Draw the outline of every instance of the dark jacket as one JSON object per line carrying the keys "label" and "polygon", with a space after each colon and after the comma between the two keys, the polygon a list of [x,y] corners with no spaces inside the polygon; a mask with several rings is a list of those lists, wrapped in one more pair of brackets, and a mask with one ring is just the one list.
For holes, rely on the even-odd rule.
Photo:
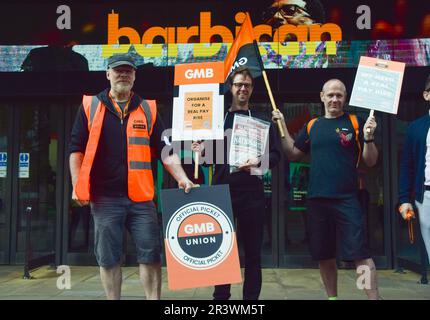
{"label": "dark jacket", "polygon": [[[127,180],[128,171],[127,158],[127,142],[126,131],[129,115],[126,116],[122,124],[119,116],[108,95],[109,88],[97,95],[98,99],[105,105],[107,109],[104,117],[102,130],[96,154],[90,176],[91,196],[103,196],[116,197],[128,195]],[[69,147],[69,153],[80,152],[85,153],[89,133],[87,120],[82,104],[77,114],[72,131]],[[158,113],[156,119],[150,139],[150,145],[157,155],[160,159],[161,151],[165,144],[161,137],[164,130],[164,125]],[[129,105],[129,113],[138,108],[142,99],[135,93]]]}
{"label": "dark jacket", "polygon": [[409,126],[406,135],[402,157],[400,165],[399,192],[399,200],[400,204],[405,203],[413,203],[414,199],[421,203],[423,202],[425,175],[425,160],[427,149],[426,141],[428,132],[430,127],[430,115],[426,115],[414,121]]}

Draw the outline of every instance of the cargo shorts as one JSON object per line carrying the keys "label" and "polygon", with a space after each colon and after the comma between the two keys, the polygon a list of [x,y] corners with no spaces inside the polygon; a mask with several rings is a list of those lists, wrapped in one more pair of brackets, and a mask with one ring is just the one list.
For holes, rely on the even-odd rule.
{"label": "cargo shorts", "polygon": [[129,231],[136,247],[137,262],[140,264],[151,264],[160,262],[161,244],[160,230],[155,207],[153,201],[139,202],[135,202],[126,197],[99,197],[92,199],[91,204],[91,213],[94,219],[95,233],[95,242],[94,249],[97,261],[99,266],[107,268],[116,266],[120,264],[123,251],[123,233],[125,228]]}

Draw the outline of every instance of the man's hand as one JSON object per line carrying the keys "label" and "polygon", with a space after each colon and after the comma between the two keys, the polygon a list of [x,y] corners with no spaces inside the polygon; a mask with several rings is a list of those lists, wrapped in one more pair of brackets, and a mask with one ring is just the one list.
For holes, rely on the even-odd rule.
{"label": "man's hand", "polygon": [[72,194],[72,200],[76,202],[79,206],[84,206],[89,204],[89,201],[83,201],[79,200],[76,194],[75,189],[73,189]]}
{"label": "man's hand", "polygon": [[[411,203],[404,203],[399,207],[399,211],[401,215],[404,220],[408,220],[415,217],[414,216],[413,207]],[[412,216],[410,216],[410,213],[412,213]]]}
{"label": "man's hand", "polygon": [[374,138],[374,133],[376,129],[377,125],[376,120],[374,116],[369,116],[365,124],[363,129],[364,137],[365,140],[369,140]]}
{"label": "man's hand", "polygon": [[252,158],[250,159],[249,159],[243,164],[238,167],[239,170],[244,171],[250,172],[251,168],[256,167],[258,167],[260,163],[260,160],[257,158]]}
{"label": "man's hand", "polygon": [[195,184],[187,178],[179,181],[178,180],[178,185],[180,189],[184,189],[185,193],[189,193],[192,187],[193,188],[201,186],[197,184]]}
{"label": "man's hand", "polygon": [[282,113],[279,109],[277,109],[272,111],[272,121],[276,123],[278,121],[276,120],[281,120],[281,122],[285,122],[285,121],[284,117]]}
{"label": "man's hand", "polygon": [[202,154],[202,153],[204,150],[204,143],[201,141],[194,141],[191,146],[191,150],[194,152]]}

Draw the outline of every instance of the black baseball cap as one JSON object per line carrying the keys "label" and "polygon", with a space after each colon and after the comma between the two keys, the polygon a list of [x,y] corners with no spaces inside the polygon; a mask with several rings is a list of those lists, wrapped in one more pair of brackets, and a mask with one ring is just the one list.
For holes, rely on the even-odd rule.
{"label": "black baseball cap", "polygon": [[108,69],[110,68],[114,68],[123,65],[128,65],[134,68],[135,69],[137,69],[137,67],[134,60],[132,56],[128,54],[115,54],[108,58],[108,66],[107,64]]}

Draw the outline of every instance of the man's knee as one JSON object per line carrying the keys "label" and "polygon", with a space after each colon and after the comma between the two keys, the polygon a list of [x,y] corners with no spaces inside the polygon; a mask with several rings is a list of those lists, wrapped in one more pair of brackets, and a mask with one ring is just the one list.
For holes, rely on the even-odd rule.
{"label": "man's knee", "polygon": [[139,264],[140,268],[141,268],[148,271],[156,271],[161,270],[161,264],[160,262],[157,262],[153,263],[141,263]]}
{"label": "man's knee", "polygon": [[105,273],[113,273],[119,271],[121,269],[121,265],[119,262],[118,264],[112,265],[100,265],[100,270]]}

